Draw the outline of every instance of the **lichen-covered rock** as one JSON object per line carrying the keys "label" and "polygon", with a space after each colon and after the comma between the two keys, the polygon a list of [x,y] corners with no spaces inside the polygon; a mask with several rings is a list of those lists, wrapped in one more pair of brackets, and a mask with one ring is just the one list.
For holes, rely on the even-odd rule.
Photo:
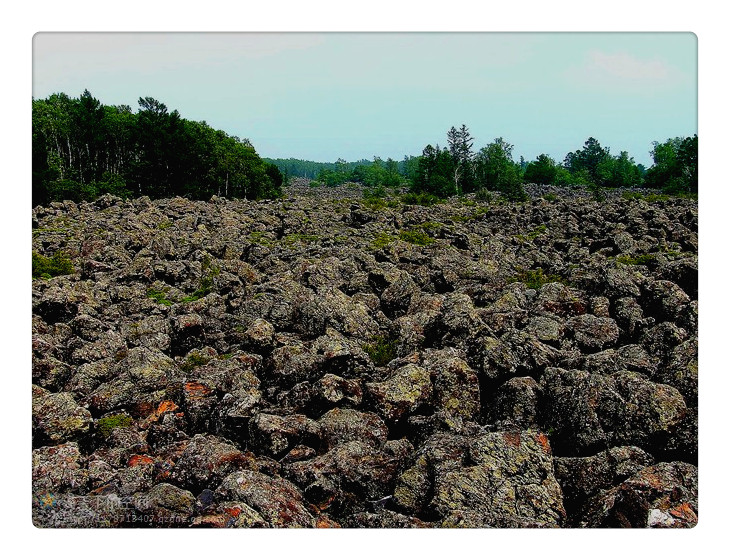
{"label": "lichen-covered rock", "polygon": [[275,344],[275,329],[273,325],[264,319],[256,318],[243,334],[243,340],[245,347],[252,349],[260,353],[267,353],[272,350]]}
{"label": "lichen-covered rock", "polygon": [[77,443],[72,442],[53,446],[37,448],[33,450],[32,467],[33,490],[55,493],[71,490],[79,491],[86,485],[89,475],[83,464],[83,459]]}
{"label": "lichen-covered rock", "polygon": [[194,518],[190,526],[200,528],[200,527],[211,528],[266,528],[270,526],[262,516],[253,508],[244,502],[240,501],[227,501],[218,503],[204,512]]}
{"label": "lichen-covered rock", "polygon": [[419,515],[423,512],[428,513],[429,501],[436,478],[459,468],[466,463],[468,443],[464,436],[451,433],[438,432],[432,435],[418,449],[415,457],[410,460],[408,465],[398,477],[393,495],[394,503],[407,512]]}
{"label": "lichen-covered rock", "polygon": [[272,352],[269,365],[266,369],[266,373],[262,375],[262,381],[286,388],[304,381],[313,381],[318,378],[320,359],[302,344],[293,344],[280,347]]}
{"label": "lichen-covered rock", "polygon": [[430,403],[433,393],[433,389],[428,371],[413,364],[409,364],[397,370],[390,378],[382,382],[367,383],[366,388],[369,396],[372,400],[377,411],[388,421],[396,421],[416,411],[420,406]]}
{"label": "lichen-covered rock", "polygon": [[540,432],[496,432],[480,437],[469,445],[469,457],[475,466],[466,466],[446,474],[436,481],[432,503],[434,510],[445,517],[444,525],[449,525],[455,513],[471,510],[479,515],[481,522],[478,526],[498,526],[509,527],[532,526],[558,527],[564,523],[566,514],[564,509],[561,490],[554,476],[550,448],[547,437]]}
{"label": "lichen-covered rock", "polygon": [[182,527],[187,526],[191,523],[193,514],[195,509],[196,499],[192,493],[167,483],[161,483],[156,485],[146,493],[135,496],[134,503],[140,519],[139,525],[154,527]]}
{"label": "lichen-covered rock", "polygon": [[255,452],[275,458],[280,458],[296,445],[305,445],[318,447],[320,438],[320,427],[318,423],[301,414],[282,416],[262,413],[258,413],[249,421],[250,445]]}
{"label": "lichen-covered rock", "polygon": [[112,378],[98,386],[82,401],[96,414],[101,414],[122,408],[129,410],[137,417],[143,417],[151,413],[164,398],[166,384],[178,378],[178,371],[174,361],[169,357],[158,350],[141,347],[130,348],[124,359],[112,366],[111,372]]}
{"label": "lichen-covered rock", "polygon": [[327,373],[314,383],[312,388],[312,392],[315,402],[313,406],[327,408],[334,406],[352,406],[357,407],[362,403],[363,393],[362,382],[358,379],[346,379],[337,375]]}
{"label": "lichen-covered rock", "polygon": [[376,448],[382,447],[388,439],[388,428],[380,417],[371,413],[362,412],[352,409],[345,409],[335,408],[324,414],[318,421],[321,432],[322,440],[328,450],[348,441],[360,441]]}
{"label": "lichen-covered rock", "polygon": [[197,493],[206,488],[214,488],[230,473],[236,470],[252,466],[252,459],[226,440],[213,436],[206,436],[198,434],[189,441],[174,466],[169,476],[169,482]]}
{"label": "lichen-covered rock", "polygon": [[533,313],[538,316],[557,317],[568,317],[581,314],[586,312],[587,306],[570,288],[559,282],[551,282],[543,285],[540,289],[536,299],[533,305]]}
{"label": "lichen-covered rock", "polygon": [[517,427],[521,429],[538,428],[539,400],[542,392],[538,383],[532,377],[516,377],[507,381],[498,388],[494,401],[493,409],[491,414],[497,424]]}
{"label": "lichen-covered rock", "polygon": [[563,338],[565,329],[564,323],[560,319],[544,316],[533,316],[530,320],[526,328],[527,332],[534,334],[539,341],[551,344],[556,344]]}
{"label": "lichen-covered rock", "polygon": [[113,494],[89,495],[80,495],[68,493],[42,492],[34,495],[32,514],[33,524],[39,528],[108,528],[125,526],[126,521],[129,517],[129,500]]}
{"label": "lichen-covered rock", "polygon": [[[239,470],[228,475],[215,490],[215,496],[217,501],[241,502],[255,511],[265,522],[270,527],[314,527],[315,519],[307,509],[300,491],[294,484],[284,479],[249,470]],[[248,518],[253,517],[250,512],[246,512]]]}
{"label": "lichen-covered rock", "polygon": [[361,441],[350,441],[334,447],[324,454],[310,460],[292,463],[284,466],[284,475],[302,488],[308,501],[322,510],[333,510],[338,513],[348,512],[368,500],[379,500],[390,494],[391,487],[403,458],[392,452],[398,450],[385,446],[381,450]]}
{"label": "lichen-covered rock", "polygon": [[636,445],[649,450],[663,445],[685,415],[687,407],[679,392],[671,386],[653,383],[637,373],[621,371],[609,376],[600,375],[578,370],[566,370],[558,368],[548,368],[541,380],[545,397],[545,422],[554,432],[554,444],[563,453],[591,453],[603,447],[622,445]]}
{"label": "lichen-covered rock", "polygon": [[466,420],[476,420],[480,412],[481,405],[480,396],[480,389],[477,372],[471,368],[467,362],[453,353],[446,350],[427,353],[424,356],[424,368],[430,373],[434,393],[433,400],[435,409],[444,413],[449,416]]}
{"label": "lichen-covered rock", "polygon": [[696,406],[698,399],[698,339],[694,337],[679,344],[669,353],[666,366],[656,370],[652,376],[654,381],[675,387],[683,396],[688,406]]}
{"label": "lichen-covered rock", "polygon": [[576,341],[584,350],[589,352],[600,350],[617,342],[619,335],[619,330],[617,324],[613,319],[606,317],[599,317],[589,314],[583,314],[569,319],[566,323],[566,327],[571,330]]}
{"label": "lichen-covered rock", "polygon": [[644,290],[642,306],[648,314],[654,317],[659,321],[672,321],[677,322],[681,315],[684,309],[691,301],[688,295],[678,286],[675,283],[668,280],[655,280],[648,283]]}
{"label": "lichen-covered rock", "polygon": [[613,448],[588,457],[556,457],[554,461],[555,475],[563,491],[565,505],[570,521],[574,523],[581,519],[582,510],[587,500],[606,490],[618,485],[637,472],[653,463],[653,457],[638,447],[625,446]]}
{"label": "lichen-covered rock", "polygon": [[560,487],[554,477],[550,446],[547,437],[540,432],[526,431],[494,432],[474,438],[457,438],[443,434],[434,436],[419,451],[417,461],[399,477],[393,499],[401,506],[416,513],[426,511],[439,517],[441,526],[501,527],[562,526],[566,516]]}
{"label": "lichen-covered rock", "polygon": [[654,464],[644,468],[619,485],[599,494],[586,505],[586,512],[579,525],[583,527],[639,527],[692,528],[698,523],[697,467],[680,462]]}
{"label": "lichen-covered rock", "polygon": [[434,527],[432,523],[424,521],[412,516],[408,516],[398,513],[386,510],[378,511],[378,501],[372,501],[374,511],[370,512],[362,512],[354,514],[346,518],[344,527],[355,528],[428,528]]}
{"label": "lichen-covered rock", "polygon": [[87,433],[91,425],[91,413],[75,401],[71,393],[51,393],[37,386],[33,386],[33,399],[32,403],[33,423],[33,441],[36,446],[48,443],[55,444],[77,439]]}

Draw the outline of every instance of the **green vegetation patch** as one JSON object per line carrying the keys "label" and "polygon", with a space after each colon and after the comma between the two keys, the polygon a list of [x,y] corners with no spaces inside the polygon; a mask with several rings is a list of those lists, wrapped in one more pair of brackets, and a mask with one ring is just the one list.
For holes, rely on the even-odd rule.
{"label": "green vegetation patch", "polygon": [[443,199],[431,193],[425,192],[418,193],[404,193],[400,198],[402,203],[415,205],[430,206],[443,202]]}
{"label": "green vegetation patch", "polygon": [[419,227],[400,231],[399,238],[404,241],[421,246],[427,246],[435,242],[435,240]]}
{"label": "green vegetation patch", "polygon": [[71,260],[65,253],[59,251],[49,258],[34,252],[32,254],[32,278],[51,278],[56,276],[74,274],[74,269]]}
{"label": "green vegetation patch", "polygon": [[205,356],[197,352],[191,352],[186,358],[184,363],[180,367],[181,370],[187,373],[189,373],[198,367],[208,364],[212,359],[211,357]]}
{"label": "green vegetation patch", "polygon": [[99,435],[105,439],[109,437],[115,428],[120,427],[128,427],[133,425],[133,420],[128,414],[119,414],[110,416],[99,419],[97,422],[97,428]]}
{"label": "green vegetation patch", "polygon": [[376,336],[372,343],[363,345],[363,350],[368,354],[375,365],[379,367],[385,366],[396,357],[396,351],[398,340],[384,336]]}
{"label": "green vegetation patch", "polygon": [[375,237],[370,246],[375,250],[383,249],[388,246],[395,241],[396,238],[389,234],[385,232],[379,232]]}
{"label": "green vegetation patch", "polygon": [[531,289],[539,289],[545,284],[556,282],[566,284],[566,280],[557,275],[546,274],[541,267],[534,270],[519,270],[517,275],[508,279],[507,283],[516,282],[521,282]]}
{"label": "green vegetation patch", "polygon": [[159,304],[170,306],[175,302],[168,299],[166,291],[158,290],[151,288],[146,291],[147,297],[151,298]]}
{"label": "green vegetation patch", "polygon": [[293,233],[287,235],[282,239],[282,243],[286,246],[290,247],[300,243],[306,244],[318,241],[321,237],[319,235],[299,233]]}
{"label": "green vegetation patch", "polygon": [[522,242],[531,241],[535,240],[538,237],[546,233],[547,231],[547,225],[543,224],[538,226],[526,234],[522,235],[522,234],[516,236],[518,240]]}
{"label": "green vegetation patch", "polygon": [[657,256],[653,254],[642,254],[634,256],[630,255],[621,255],[616,258],[616,262],[623,264],[630,265],[643,265],[647,266],[656,262]]}
{"label": "green vegetation patch", "polygon": [[266,233],[261,231],[253,231],[248,234],[248,239],[253,243],[267,247],[272,247],[273,243]]}

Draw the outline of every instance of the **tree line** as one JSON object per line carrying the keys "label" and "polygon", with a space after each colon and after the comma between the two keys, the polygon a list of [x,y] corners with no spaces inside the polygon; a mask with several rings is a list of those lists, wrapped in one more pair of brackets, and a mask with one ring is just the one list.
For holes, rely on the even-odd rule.
{"label": "tree line", "polygon": [[626,187],[643,187],[659,189],[669,194],[697,193],[697,136],[669,139],[662,143],[654,141],[650,152],[654,163],[649,169],[638,163],[625,151],[613,156],[608,147],[604,147],[593,137],[588,138],[581,149],[568,153],[560,163],[545,153],[541,154],[533,161],[515,160],[513,154],[514,146],[500,136],[478,150],[474,150],[474,139],[465,124],[458,129],[452,126],[446,135],[446,146],[428,144],[419,156],[406,156],[400,161],[378,158],[349,163],[342,159],[325,163],[292,159],[278,159],[266,160],[277,165],[285,175],[315,179],[313,185],[333,186],[347,182],[356,182],[368,187],[387,187],[406,186],[411,193],[432,195],[441,198],[485,190],[501,192],[509,200],[524,200],[526,196],[522,185],[530,183],[563,186],[586,186],[592,189]]}
{"label": "tree line", "polygon": [[140,97],[136,113],[129,105],[104,106],[86,90],[77,99],[60,92],[33,102],[33,206],[56,200],[91,200],[107,192],[123,197],[149,196],[155,198],[178,196],[207,200],[214,195],[236,198],[261,199],[281,196],[281,188],[289,177],[306,177],[328,187],[351,181],[370,187],[406,188],[414,195],[421,194],[440,198],[482,191],[498,191],[511,200],[525,200],[524,183],[601,188],[644,186],[675,194],[697,192],[697,135],[652,143],[653,165],[647,169],[623,151],[614,156],[594,138],[589,138],[581,149],[568,153],[560,163],[543,153],[531,162],[513,159],[514,146],[499,137],[478,150],[466,125],[446,131],[446,146],[428,144],[419,156],[406,156],[400,161],[373,156],[373,160],[318,162],[295,159],[262,159],[248,140],[231,136],[204,123],[188,120],[152,97]]}
{"label": "tree line", "polygon": [[129,105],[108,106],[101,103],[87,89],[77,99],[57,92],[45,99],[33,100],[32,115],[33,145],[33,206],[56,200],[91,200],[105,193],[109,193],[124,197],[148,196],[155,198],[182,196],[197,199],[208,199],[214,195],[236,198],[260,199],[280,196],[284,178],[277,166],[263,161],[248,140],[229,135],[206,124],[182,118],[177,110],[169,111],[165,104],[150,97],[139,97],[139,108],[135,113]]}
{"label": "tree line", "polygon": [[669,139],[665,143],[654,142],[650,153],[655,163],[648,169],[637,163],[625,150],[614,156],[594,138],[590,137],[581,149],[571,152],[559,163],[546,154],[541,154],[533,161],[527,162],[521,157],[519,162],[513,159],[513,146],[500,137],[477,151],[473,149],[474,139],[464,124],[459,130],[453,127],[447,132],[447,147],[427,145],[418,160],[411,190],[444,197],[479,191],[483,189],[501,192],[510,200],[524,200],[526,196],[522,185],[526,183],[566,186],[586,185],[590,188],[645,187],[660,189],[670,194],[697,193],[697,157],[698,149],[697,136]]}

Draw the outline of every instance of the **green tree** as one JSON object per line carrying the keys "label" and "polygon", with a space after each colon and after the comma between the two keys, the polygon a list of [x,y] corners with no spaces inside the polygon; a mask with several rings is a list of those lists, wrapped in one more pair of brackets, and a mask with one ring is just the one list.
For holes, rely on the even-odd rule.
{"label": "green tree", "polygon": [[626,151],[622,151],[619,156],[604,158],[598,165],[596,172],[596,181],[600,186],[607,187],[628,187],[641,185],[642,175],[640,170],[633,160]]}
{"label": "green tree", "polygon": [[524,178],[525,182],[546,185],[550,185],[555,184],[558,172],[558,168],[555,161],[546,154],[540,154],[535,161],[527,163],[524,173]]}
{"label": "green tree", "polygon": [[457,194],[464,192],[470,192],[474,190],[474,174],[473,163],[474,153],[472,149],[474,140],[467,128],[463,123],[460,129],[453,127],[447,132],[447,139],[449,147],[449,152],[453,161],[453,180]]}
{"label": "green tree", "polygon": [[440,149],[438,145],[435,147],[429,144],[424,149],[421,157],[418,163],[418,168],[414,182],[411,191],[418,193],[429,193],[441,198],[444,198],[455,195],[457,191],[454,181],[453,166],[453,159],[448,149]]}
{"label": "green tree", "polygon": [[599,165],[610,157],[610,149],[601,147],[600,143],[595,138],[591,137],[585,143],[583,149],[568,153],[565,158],[564,165],[569,172],[575,176],[581,172],[585,172],[592,182],[599,183]]}
{"label": "green tree", "polygon": [[522,179],[519,166],[512,159],[513,146],[499,137],[478,152],[475,161],[477,184],[482,188],[501,192],[510,200],[517,201],[526,200],[527,196],[522,186]]}
{"label": "green tree", "polygon": [[654,142],[651,153],[654,163],[647,171],[645,177],[645,185],[655,188],[659,188],[671,193],[696,193],[698,189],[698,144],[697,135],[684,138],[679,137],[667,139],[664,143]]}

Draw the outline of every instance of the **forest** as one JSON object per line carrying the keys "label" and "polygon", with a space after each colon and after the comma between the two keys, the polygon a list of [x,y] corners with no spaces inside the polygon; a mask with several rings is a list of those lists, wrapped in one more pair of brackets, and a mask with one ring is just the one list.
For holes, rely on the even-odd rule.
{"label": "forest", "polygon": [[653,165],[647,169],[624,151],[616,155],[590,136],[581,148],[569,153],[559,163],[543,152],[534,161],[514,160],[514,146],[500,136],[478,150],[467,126],[450,127],[444,147],[428,143],[419,156],[406,156],[400,161],[374,156],[373,160],[318,162],[289,158],[261,158],[249,140],[232,136],[205,123],[184,119],[177,110],[169,111],[165,104],[150,97],[140,97],[136,113],[129,105],[105,106],[86,89],[77,99],[60,92],[33,102],[33,206],[59,200],[92,200],[106,192],[125,198],[149,195],[152,199],[179,196],[205,201],[214,195],[230,198],[260,199],[281,197],[282,187],[291,176],[309,178],[313,187],[355,182],[369,188],[391,187],[408,190],[411,194],[439,198],[495,190],[511,201],[525,200],[524,183],[566,186],[586,186],[590,188],[643,187],[658,189],[669,194],[697,194],[698,135],[652,142]]}
{"label": "forest", "polygon": [[159,198],[178,196],[207,200],[214,195],[236,198],[274,198],[280,195],[283,178],[277,167],[262,160],[248,140],[229,135],[206,124],[182,118],[177,110],[169,111],[166,105],[150,97],[139,98],[139,111],[133,112],[130,106],[108,106],[101,103],[86,89],[80,97],[72,98],[63,93],[54,94],[45,99],[33,101],[32,125],[33,129],[33,205],[66,199],[75,201],[90,200],[108,192],[124,198],[144,196]]}

